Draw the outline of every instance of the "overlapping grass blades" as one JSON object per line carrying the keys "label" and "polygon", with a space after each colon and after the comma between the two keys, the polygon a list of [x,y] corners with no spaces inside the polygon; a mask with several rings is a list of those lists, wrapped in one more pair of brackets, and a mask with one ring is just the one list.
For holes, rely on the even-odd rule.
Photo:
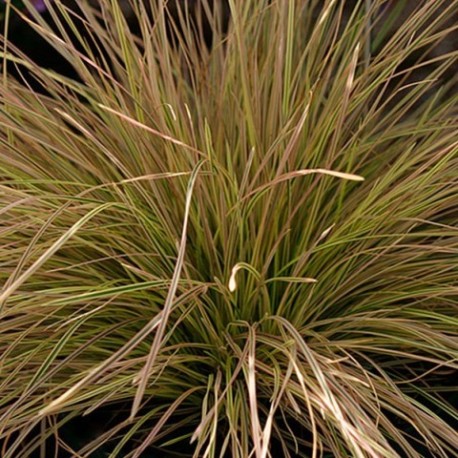
{"label": "overlapping grass blades", "polygon": [[[153,7],[154,22],[136,2],[141,37],[131,35],[116,1],[102,0],[101,13],[84,7],[78,22],[58,0],[54,7],[58,33],[32,13],[42,34],[76,67],[80,80],[72,80],[23,62],[48,91],[41,96],[4,74],[0,92],[0,202],[0,275],[2,284],[0,322],[0,434],[3,457],[91,456],[130,457],[164,456],[176,449],[183,456],[258,458],[271,456],[352,457],[450,457],[457,453],[458,438],[452,422],[458,417],[450,402],[452,373],[457,368],[458,242],[458,165],[456,52],[427,54],[456,31],[447,23],[458,7],[457,1],[423,1],[397,30],[385,30],[382,0],[361,2],[351,10],[339,1],[316,2],[229,0],[231,22],[226,35],[218,5],[205,3],[201,13],[214,34],[211,49],[204,42],[201,23],[175,11],[174,20],[160,3]],[[79,434],[97,411],[111,420],[79,444],[68,431],[74,424]],[[3,59],[18,62],[13,46],[3,43]],[[103,54],[86,45],[93,35]],[[428,75],[417,78],[425,66]]]}

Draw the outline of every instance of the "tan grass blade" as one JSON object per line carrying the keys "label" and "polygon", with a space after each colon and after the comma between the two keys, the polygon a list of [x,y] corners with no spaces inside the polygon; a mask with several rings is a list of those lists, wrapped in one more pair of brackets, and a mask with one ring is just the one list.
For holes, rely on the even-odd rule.
{"label": "tan grass blade", "polygon": [[280,175],[276,178],[270,182],[260,186],[244,196],[241,200],[244,200],[252,196],[268,189],[274,186],[283,182],[288,181],[294,178],[315,174],[330,176],[346,180],[353,181],[364,181],[364,178],[361,176],[349,173],[318,168],[319,169],[304,169],[295,171]]}
{"label": "tan grass blade", "polygon": [[99,104],[100,108],[119,117],[124,120],[135,126],[145,130],[161,138],[179,146],[183,147],[196,153],[200,156],[204,156],[203,152],[187,144],[161,132],[146,125],[136,120],[131,117],[126,115],[111,108],[102,104]]}
{"label": "tan grass blade", "polygon": [[164,306],[163,313],[163,318],[160,323],[144,367],[139,377],[137,391],[133,402],[131,414],[131,419],[133,419],[137,413],[149,378],[149,374],[159,352],[162,341],[169,316],[171,312],[181,273],[184,261],[184,257],[186,250],[187,229],[190,209],[194,186],[199,172],[205,161],[200,161],[195,168],[190,178],[186,195],[186,199],[185,210],[182,233],[179,250],[171,285]]}
{"label": "tan grass blade", "polygon": [[50,258],[75,234],[92,218],[106,209],[114,205],[113,203],[108,203],[99,206],[91,211],[77,222],[68,230],[31,265],[31,266],[0,294],[0,310],[4,305],[5,301],[30,277]]}
{"label": "tan grass blade", "polygon": [[256,336],[254,327],[250,327],[249,332],[249,346],[248,357],[247,380],[247,385],[251,420],[252,436],[254,447],[254,451],[256,458],[264,458],[262,454],[263,447],[262,446],[262,430],[259,419],[257,402],[256,383],[256,370],[255,366],[256,352]]}

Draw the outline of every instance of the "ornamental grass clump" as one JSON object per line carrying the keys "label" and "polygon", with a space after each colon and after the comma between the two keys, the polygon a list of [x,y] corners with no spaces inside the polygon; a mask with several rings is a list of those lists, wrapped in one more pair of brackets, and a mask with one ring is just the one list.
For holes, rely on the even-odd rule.
{"label": "ornamental grass clump", "polygon": [[[2,457],[254,457],[453,457],[458,451],[452,379],[457,367],[458,221],[457,50],[444,48],[456,35],[457,1],[422,1],[404,16],[406,4],[373,0],[364,2],[256,0],[208,2],[183,10],[178,3],[133,2],[132,12],[138,20],[135,34],[117,1],[102,0],[97,11],[82,1],[78,12],[58,0],[46,3],[54,20],[52,27],[27,1],[27,11],[8,6],[7,15],[18,14],[50,43],[57,57],[68,61],[75,70],[74,78],[40,66],[16,49],[5,20],[2,47],[3,73],[0,92],[0,241],[0,444]],[[40,94],[30,88],[37,83],[44,89]]]}

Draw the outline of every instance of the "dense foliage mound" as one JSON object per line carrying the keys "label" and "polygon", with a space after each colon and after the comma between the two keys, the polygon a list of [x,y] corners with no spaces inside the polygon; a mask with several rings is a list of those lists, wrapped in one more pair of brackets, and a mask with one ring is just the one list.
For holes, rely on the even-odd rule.
{"label": "dense foliage mound", "polygon": [[[59,1],[45,2],[51,22],[25,0],[26,10],[6,2],[2,40],[3,77],[0,86],[0,453],[3,458],[192,456],[197,457],[453,457],[458,451],[452,379],[458,361],[458,181],[457,50],[449,45],[456,39],[458,1],[387,2],[382,0],[342,1],[230,0],[226,3],[202,1],[183,11],[177,3],[133,2],[129,20],[136,17],[136,28],[130,27],[117,1],[102,0],[98,11],[82,0],[78,12]],[[37,64],[37,56],[23,54],[7,30],[14,15],[38,33],[75,74],[64,74]]]}

